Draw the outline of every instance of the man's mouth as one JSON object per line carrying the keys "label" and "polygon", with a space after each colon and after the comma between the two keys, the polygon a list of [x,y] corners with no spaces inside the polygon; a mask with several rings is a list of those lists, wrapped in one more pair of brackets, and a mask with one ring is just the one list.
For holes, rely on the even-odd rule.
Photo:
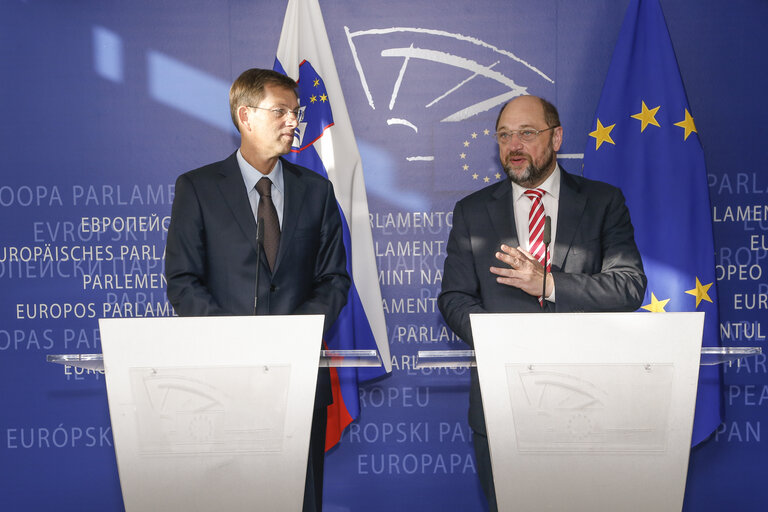
{"label": "man's mouth", "polygon": [[529,162],[527,155],[520,153],[514,153],[507,156],[507,163],[510,165],[516,165],[514,166],[526,164]]}

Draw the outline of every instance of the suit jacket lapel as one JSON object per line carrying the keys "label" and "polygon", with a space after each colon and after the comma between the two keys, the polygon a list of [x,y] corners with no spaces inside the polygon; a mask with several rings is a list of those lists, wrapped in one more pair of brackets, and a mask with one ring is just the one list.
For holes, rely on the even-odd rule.
{"label": "suit jacket lapel", "polygon": [[276,272],[287,248],[291,246],[291,240],[295,232],[297,222],[300,217],[306,185],[301,178],[299,173],[292,164],[281,158],[283,166],[284,192],[283,218],[282,223],[280,243],[274,271]]}
{"label": "suit jacket lapel", "polygon": [[[516,248],[519,244],[515,222],[512,194],[512,187],[509,180],[505,180],[493,191],[492,200],[488,202],[487,207],[491,222],[499,240],[506,244]],[[499,250],[497,246],[494,250]]]}
{"label": "suit jacket lapel", "polygon": [[237,163],[236,155],[234,152],[230,157],[223,161],[220,172],[221,178],[217,184],[225,202],[231,211],[234,218],[239,225],[243,232],[245,237],[249,240],[255,250],[257,248],[256,235],[256,224],[240,169]]}
{"label": "suit jacket lapel", "polygon": [[561,177],[560,195],[558,209],[557,230],[554,253],[554,257],[552,261],[553,270],[562,270],[565,259],[573,243],[575,234],[582,219],[586,204],[586,196],[581,193],[577,184],[568,173],[562,170]]}

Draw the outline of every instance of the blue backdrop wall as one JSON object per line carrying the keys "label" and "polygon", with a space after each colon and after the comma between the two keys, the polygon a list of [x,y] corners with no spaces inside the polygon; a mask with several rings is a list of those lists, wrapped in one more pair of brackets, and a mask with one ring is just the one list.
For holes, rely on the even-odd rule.
{"label": "blue backdrop wall", "polygon": [[[247,67],[272,67],[285,7],[284,1],[232,0],[97,1],[1,0],[0,15],[0,390],[0,510],[122,510],[103,376],[45,363],[46,353],[100,353],[98,317],[171,316],[162,275],[165,234],[177,174],[229,155],[239,143],[228,114],[227,87]],[[497,108],[484,112],[472,106],[520,86],[558,105],[566,134],[560,164],[578,174],[601,89],[628,0],[521,0],[369,1],[320,1],[364,166],[374,241],[394,369],[391,376],[361,387],[362,415],[327,458],[326,510],[483,510],[466,420],[468,376],[464,371],[418,371],[411,368],[418,349],[464,347],[446,327],[435,307],[453,205],[458,198],[500,178],[491,134]],[[767,81],[766,62],[768,3],[761,0],[661,0],[706,158],[714,220],[722,339],[726,345],[766,346],[768,303],[768,174],[762,168]],[[768,391],[765,356],[724,370],[725,423],[691,454],[685,510],[766,510],[768,501],[764,486],[768,439],[762,439],[762,419],[768,419]],[[403,64],[411,46],[428,50]]]}

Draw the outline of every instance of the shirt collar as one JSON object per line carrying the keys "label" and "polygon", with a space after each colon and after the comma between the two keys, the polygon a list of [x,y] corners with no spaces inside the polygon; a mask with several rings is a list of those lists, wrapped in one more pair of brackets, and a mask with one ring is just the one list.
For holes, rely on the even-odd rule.
{"label": "shirt collar", "polygon": [[[540,185],[537,188],[544,190],[546,194],[557,200],[559,199],[559,194],[561,179],[561,170],[557,161],[555,169],[549,177]],[[525,191],[529,189],[512,182],[513,196],[513,200],[516,201],[523,197]]]}
{"label": "shirt collar", "polygon": [[238,148],[236,155],[237,160],[247,191],[254,189],[257,183],[261,178],[265,177],[269,178],[281,194],[283,191],[283,182],[284,184],[282,162],[279,158],[273,169],[269,174],[265,175],[248,163],[242,155]]}

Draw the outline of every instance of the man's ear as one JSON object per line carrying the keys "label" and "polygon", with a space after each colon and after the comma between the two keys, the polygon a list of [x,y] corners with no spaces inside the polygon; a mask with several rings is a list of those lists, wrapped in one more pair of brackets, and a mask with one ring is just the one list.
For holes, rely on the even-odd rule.
{"label": "man's ear", "polygon": [[249,119],[248,108],[244,105],[240,105],[237,110],[237,116],[239,123],[240,131],[250,131],[250,124]]}
{"label": "man's ear", "polygon": [[560,126],[553,129],[552,144],[553,149],[555,152],[559,151],[562,144],[563,136],[563,130],[561,126]]}

